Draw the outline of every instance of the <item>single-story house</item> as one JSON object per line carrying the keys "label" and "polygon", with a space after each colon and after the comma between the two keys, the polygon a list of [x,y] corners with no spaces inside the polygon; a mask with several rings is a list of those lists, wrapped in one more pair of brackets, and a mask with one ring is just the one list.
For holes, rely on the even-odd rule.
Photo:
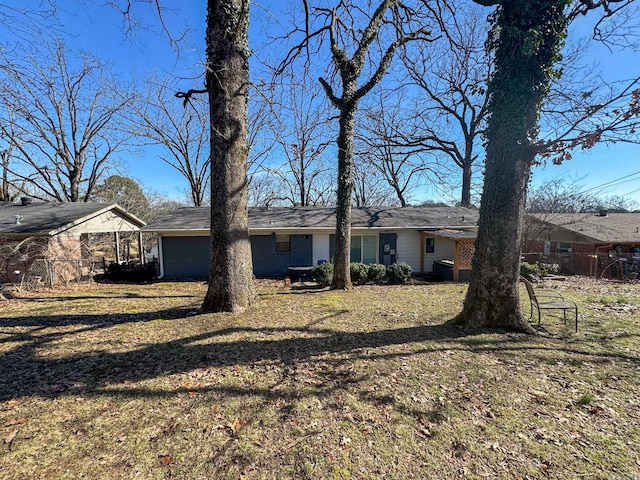
{"label": "single-story house", "polygon": [[[415,273],[433,272],[438,262],[444,260],[443,268],[448,269],[451,279],[458,279],[461,271],[469,271],[478,219],[478,210],[461,207],[433,206],[409,207],[365,207],[352,209],[351,262],[391,264],[402,261],[410,265]],[[253,259],[254,274],[258,277],[285,276],[290,267],[308,267],[331,261],[335,250],[335,209],[323,207],[283,207],[279,208],[249,208],[249,230]],[[206,278],[208,274],[210,211],[209,207],[186,207],[175,210],[144,227],[143,232],[155,232],[158,236],[160,279],[193,279]]]}
{"label": "single-story house", "polygon": [[572,273],[599,276],[605,268],[622,258],[626,259],[617,266],[621,266],[629,259],[635,259],[637,252],[640,248],[640,213],[611,213],[602,211],[594,213],[574,213],[558,214],[552,213],[528,215],[525,228],[523,254],[526,259],[556,262],[568,273]]}
{"label": "single-story house", "polygon": [[[146,223],[116,204],[84,203],[35,202],[24,196],[19,203],[0,202],[0,283],[6,281],[15,283],[24,280],[25,275],[32,273],[35,264],[43,259],[73,261],[87,258],[86,246],[89,236],[96,234],[107,234],[112,235],[117,261],[121,260],[119,235],[123,232],[137,232],[138,250],[142,252],[140,228]],[[53,274],[50,268],[41,267],[38,277],[49,284],[55,283],[55,278],[41,278]],[[56,272],[58,276],[64,274],[59,267]]]}

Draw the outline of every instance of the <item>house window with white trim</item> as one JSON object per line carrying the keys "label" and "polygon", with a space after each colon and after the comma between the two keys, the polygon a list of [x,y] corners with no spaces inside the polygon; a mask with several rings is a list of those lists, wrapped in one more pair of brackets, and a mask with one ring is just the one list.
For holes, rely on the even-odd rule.
{"label": "house window with white trim", "polygon": [[431,237],[429,238],[425,238],[425,253],[430,254],[436,253],[435,252],[435,238]]}

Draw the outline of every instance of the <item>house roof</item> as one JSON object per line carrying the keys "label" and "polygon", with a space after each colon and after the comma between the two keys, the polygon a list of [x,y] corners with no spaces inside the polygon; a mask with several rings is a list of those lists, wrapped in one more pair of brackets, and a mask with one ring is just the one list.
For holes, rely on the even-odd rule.
{"label": "house roof", "polygon": [[[478,220],[478,210],[462,207],[430,206],[410,207],[364,207],[352,209],[352,228],[392,228],[415,229],[467,228],[476,227]],[[336,225],[335,208],[321,207],[278,207],[274,208],[249,208],[249,230],[300,229],[304,230],[321,229],[334,230]],[[176,210],[143,227],[143,231],[170,232],[207,231],[210,227],[210,209],[206,207],[185,207]]]}
{"label": "house roof", "polygon": [[120,216],[139,227],[146,225],[143,221],[127,212],[121,207],[116,204],[88,203],[35,202],[25,205],[20,203],[0,202],[0,235],[54,235],[110,210],[114,211]]}
{"label": "house roof", "polygon": [[462,240],[477,239],[477,232],[473,231],[464,231],[448,229],[441,230],[424,232],[432,236],[452,240]]}
{"label": "house roof", "polygon": [[609,213],[602,215],[595,213],[570,213],[566,214],[535,214],[529,215],[538,221],[546,224],[557,230],[563,229],[577,235],[583,243],[640,243],[640,213]]}

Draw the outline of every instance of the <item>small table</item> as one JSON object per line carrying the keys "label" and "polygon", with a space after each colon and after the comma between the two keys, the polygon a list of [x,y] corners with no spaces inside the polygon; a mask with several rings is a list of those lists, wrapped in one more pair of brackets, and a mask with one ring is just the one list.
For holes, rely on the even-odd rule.
{"label": "small table", "polygon": [[289,271],[292,283],[297,282],[301,283],[305,280],[309,280],[312,278],[312,274],[314,267],[312,266],[294,266],[288,267],[288,271]]}

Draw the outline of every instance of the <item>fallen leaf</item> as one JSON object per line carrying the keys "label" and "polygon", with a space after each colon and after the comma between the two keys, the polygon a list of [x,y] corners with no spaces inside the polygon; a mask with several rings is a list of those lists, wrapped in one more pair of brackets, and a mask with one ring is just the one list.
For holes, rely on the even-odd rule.
{"label": "fallen leaf", "polygon": [[8,423],[9,426],[20,425],[21,425],[27,422],[27,418],[25,417],[21,417],[23,418],[15,419]]}
{"label": "fallen leaf", "polygon": [[188,392],[189,398],[194,398],[198,396],[199,395],[198,392],[193,391],[189,391],[191,392]]}
{"label": "fallen leaf", "polygon": [[231,422],[227,423],[226,427],[231,431],[231,435],[234,436],[236,435],[240,428],[243,424],[243,420],[237,417]]}
{"label": "fallen leaf", "polygon": [[14,439],[18,433],[18,430],[16,430],[12,432],[4,438],[4,443],[9,444],[11,444]]}
{"label": "fallen leaf", "polygon": [[163,433],[167,435],[173,432],[175,429],[177,425],[177,422],[173,422],[163,427],[162,428]]}
{"label": "fallen leaf", "polygon": [[163,465],[168,465],[172,462],[172,458],[171,456],[167,454],[162,454],[164,455],[159,455],[160,460]]}

